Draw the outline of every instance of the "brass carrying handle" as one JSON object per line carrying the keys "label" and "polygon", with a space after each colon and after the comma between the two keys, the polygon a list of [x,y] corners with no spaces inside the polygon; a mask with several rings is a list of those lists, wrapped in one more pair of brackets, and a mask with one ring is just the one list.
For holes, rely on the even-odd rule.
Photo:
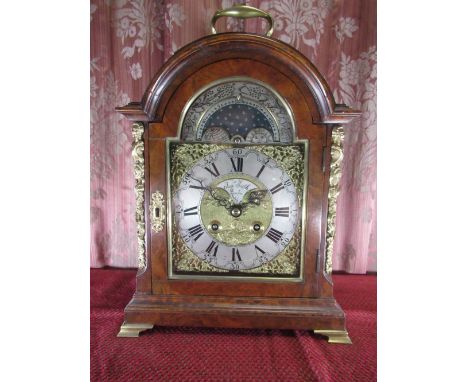
{"label": "brass carrying handle", "polygon": [[218,10],[214,15],[211,20],[211,28],[212,34],[216,34],[215,24],[217,20],[221,17],[233,17],[243,19],[258,17],[266,19],[269,24],[269,28],[266,34],[267,38],[271,36],[273,32],[273,26],[274,24],[273,19],[270,14],[266,12],[256,8],[250,6],[239,4],[241,5],[235,5],[230,8]]}

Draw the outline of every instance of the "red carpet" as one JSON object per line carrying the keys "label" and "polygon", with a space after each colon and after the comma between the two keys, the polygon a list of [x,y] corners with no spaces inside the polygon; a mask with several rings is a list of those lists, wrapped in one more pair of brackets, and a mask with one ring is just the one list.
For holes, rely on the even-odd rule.
{"label": "red carpet", "polygon": [[376,276],[346,275],[334,275],[335,297],[347,314],[347,326],[353,345],[328,344],[325,338],[313,335],[305,331],[179,328],[158,327],[144,333],[138,338],[116,338],[123,319],[123,309],[131,298],[135,285],[135,270],[91,269],[91,381],[240,381],[325,381],[329,382],[350,381],[376,381]]}

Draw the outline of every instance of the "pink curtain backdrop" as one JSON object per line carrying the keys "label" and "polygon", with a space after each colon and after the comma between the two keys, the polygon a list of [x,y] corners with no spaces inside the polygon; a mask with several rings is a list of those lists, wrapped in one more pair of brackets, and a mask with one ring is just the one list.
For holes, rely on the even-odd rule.
{"label": "pink curtain backdrop", "polygon": [[[117,106],[140,100],[149,81],[166,60],[178,49],[194,40],[210,33],[209,22],[215,11],[240,2],[233,0],[205,0],[201,1],[179,0],[154,1],[150,0],[92,0],[91,5],[91,170],[91,266],[137,267],[134,184],[132,168],[130,124],[113,109]],[[297,48],[314,63],[327,80],[338,103],[345,103],[363,112],[362,116],[346,128],[344,147],[345,156],[337,214],[337,223],[333,262],[333,269],[362,274],[376,268],[376,0],[252,0],[245,3],[272,13],[275,21],[275,31],[273,36]],[[245,31],[263,34],[264,20],[250,19],[244,22],[229,18],[219,20],[216,27],[220,31]]]}

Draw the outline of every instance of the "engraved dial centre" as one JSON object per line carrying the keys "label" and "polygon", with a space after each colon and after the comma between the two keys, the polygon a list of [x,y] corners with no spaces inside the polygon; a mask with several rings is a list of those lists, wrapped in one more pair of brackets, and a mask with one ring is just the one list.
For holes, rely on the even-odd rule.
{"label": "engraved dial centre", "polygon": [[[270,225],[273,213],[271,196],[266,192],[261,199],[255,197],[257,192],[265,190],[265,185],[261,182],[248,175],[235,173],[223,176],[213,181],[210,185],[210,189],[216,191],[211,193],[207,191],[203,196],[200,207],[200,211],[202,222],[211,236],[216,240],[233,246],[244,245],[252,243],[258,240],[265,232],[259,228],[253,229],[255,225],[266,227]],[[216,220],[223,229],[213,229],[213,221]]]}

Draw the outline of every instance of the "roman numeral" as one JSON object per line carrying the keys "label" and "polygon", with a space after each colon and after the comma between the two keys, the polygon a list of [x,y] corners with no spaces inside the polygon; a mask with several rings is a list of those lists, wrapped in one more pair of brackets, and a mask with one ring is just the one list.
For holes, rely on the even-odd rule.
{"label": "roman numeral", "polygon": [[237,157],[237,166],[233,158],[230,158],[233,168],[235,172],[242,172],[243,168],[243,158]]}
{"label": "roman numeral", "polygon": [[278,192],[283,189],[284,189],[284,186],[282,182],[280,183],[271,189],[270,190],[271,193],[274,194],[277,192]]}
{"label": "roman numeral", "polygon": [[216,257],[219,245],[216,244],[215,241],[211,241],[210,245],[207,247],[206,252],[211,255],[211,251],[214,250],[213,255],[211,256]]}
{"label": "roman numeral", "polygon": [[[266,252],[262,249],[256,245],[255,246],[256,253],[257,251],[260,252],[262,253],[260,254],[265,254]],[[257,254],[258,256],[258,253]]]}
{"label": "roman numeral", "polygon": [[193,206],[195,207],[188,208],[183,210],[184,214],[184,216],[196,215],[198,214],[197,210],[197,206]]}
{"label": "roman numeral", "polygon": [[262,165],[262,166],[258,172],[256,176],[258,179],[265,168],[265,165]]}
{"label": "roman numeral", "polygon": [[210,167],[205,167],[206,170],[214,177],[218,177],[220,174],[217,168],[213,162],[211,165],[213,169],[208,168]]}
{"label": "roman numeral", "polygon": [[283,233],[273,228],[271,228],[266,235],[269,239],[270,239],[275,243],[277,243],[281,238],[283,234]]}
{"label": "roman numeral", "polygon": [[[242,261],[239,251],[237,248],[232,248],[232,261]],[[237,257],[238,260],[236,260],[236,255]]]}
{"label": "roman numeral", "polygon": [[275,208],[275,216],[284,217],[289,217],[289,207],[277,207],[279,208]]}
{"label": "roman numeral", "polygon": [[197,241],[204,233],[202,226],[199,224],[188,229],[190,237],[194,237],[194,241]]}
{"label": "roman numeral", "polygon": [[204,190],[206,188],[202,186],[190,185],[189,188]]}

